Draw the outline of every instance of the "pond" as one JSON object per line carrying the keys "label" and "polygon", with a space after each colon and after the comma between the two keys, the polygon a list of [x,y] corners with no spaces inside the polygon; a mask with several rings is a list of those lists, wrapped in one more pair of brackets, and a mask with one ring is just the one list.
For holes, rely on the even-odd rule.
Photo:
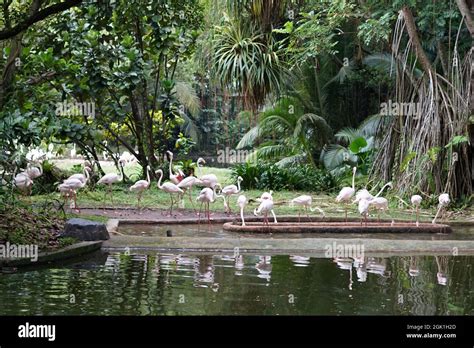
{"label": "pond", "polygon": [[386,314],[415,315],[474,315],[474,256],[394,256],[386,258],[367,255],[363,260],[315,258],[310,255],[277,255],[175,254],[139,251],[131,254],[99,251],[85,259],[72,261],[66,264],[25,270],[10,274],[0,274],[0,315],[231,315],[363,315]]}

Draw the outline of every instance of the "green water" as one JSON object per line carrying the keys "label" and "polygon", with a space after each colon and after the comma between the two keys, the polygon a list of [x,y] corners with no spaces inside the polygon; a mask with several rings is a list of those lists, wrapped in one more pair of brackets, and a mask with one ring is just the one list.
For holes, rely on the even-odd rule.
{"label": "green water", "polygon": [[327,315],[369,315],[373,314],[430,315],[474,315],[474,256],[407,256],[384,258],[366,257],[363,263],[350,260],[319,259],[308,256],[219,255],[167,254],[152,252],[127,255],[123,253],[107,253],[100,251],[86,259],[59,266],[51,265],[47,268],[40,268],[9,274],[0,274],[0,315],[220,315],[302,315],[306,314]]}

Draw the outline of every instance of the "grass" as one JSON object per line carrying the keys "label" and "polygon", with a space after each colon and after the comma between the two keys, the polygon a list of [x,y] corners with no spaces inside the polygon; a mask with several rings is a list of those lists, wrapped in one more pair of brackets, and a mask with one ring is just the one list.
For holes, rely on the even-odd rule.
{"label": "grass", "polygon": [[[142,196],[141,207],[157,209],[169,209],[170,196],[157,188],[156,180],[154,180],[149,190],[145,191]],[[106,191],[105,187],[98,186],[92,189],[87,188],[80,190],[78,194],[78,205],[82,208],[104,208],[104,195]],[[298,214],[298,207],[289,207],[290,199],[309,192],[295,191],[280,191],[274,193],[275,211],[277,215]],[[114,207],[137,207],[137,196],[128,189],[132,184],[118,183],[113,186]],[[344,216],[344,209],[343,205],[336,203],[334,195],[313,195],[313,207],[319,207],[324,210],[327,216]],[[410,208],[398,208],[398,199],[391,199],[390,213],[394,219],[414,219]],[[203,167],[202,174],[214,173],[223,186],[231,184],[230,169]],[[35,202],[42,202],[60,198],[58,192],[30,197]],[[420,220],[425,221],[431,221],[436,211],[434,206],[431,209],[420,209]],[[253,190],[248,190],[241,192],[249,199],[257,199],[263,191]],[[459,219],[473,215],[472,208],[467,210],[455,212],[454,215]],[[222,199],[218,199],[211,207],[211,211],[224,211]],[[360,217],[355,204],[349,206],[349,217]],[[108,219],[103,217],[79,215],[84,218],[89,218],[96,221],[104,222]],[[237,196],[232,196],[230,205],[234,212],[238,210],[236,202]],[[195,207],[199,207],[195,200],[200,189],[196,187],[193,190],[193,199]],[[126,166],[127,173],[139,172],[141,168]],[[250,212],[259,205],[255,201],[247,207],[246,211]],[[109,172],[115,172],[113,165],[104,166],[104,171]],[[189,196],[185,196],[185,208],[190,208]],[[108,196],[105,206],[111,207],[110,195]],[[68,213],[68,217],[75,217],[80,216],[73,213]],[[314,212],[310,216],[318,216],[319,212]],[[382,214],[382,217],[389,218],[388,214]]]}

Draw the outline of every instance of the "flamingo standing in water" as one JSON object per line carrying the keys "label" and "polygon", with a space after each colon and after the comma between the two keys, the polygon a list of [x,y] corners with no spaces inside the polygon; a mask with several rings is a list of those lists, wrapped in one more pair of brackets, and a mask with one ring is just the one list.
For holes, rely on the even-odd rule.
{"label": "flamingo standing in water", "polygon": [[222,194],[224,198],[224,205],[226,213],[231,213],[230,203],[230,199],[232,195],[235,195],[241,192],[241,188],[240,184],[243,179],[241,176],[238,176],[237,181],[237,185],[229,185],[224,187],[221,191]]}
{"label": "flamingo standing in water", "polygon": [[202,205],[204,202],[205,206],[205,212],[207,212],[208,221],[209,225],[211,224],[210,219],[210,203],[212,203],[219,197],[223,197],[216,194],[216,188],[220,186],[217,183],[212,189],[208,187],[203,188],[196,199],[198,201],[201,203],[199,213],[199,224],[201,220],[201,215]]}
{"label": "flamingo standing in water", "polygon": [[438,208],[437,212],[432,222],[434,225],[436,222],[436,220],[441,210],[442,211],[443,209],[442,219],[444,219],[444,211],[446,206],[449,205],[450,201],[449,194],[445,193],[444,193],[439,196],[438,201],[439,201]]}
{"label": "flamingo standing in water", "polygon": [[178,173],[177,174],[173,174],[172,169],[172,164],[174,156],[173,152],[169,151],[167,151],[167,155],[168,154],[170,159],[169,164],[169,178],[172,183],[176,185],[177,185],[183,180],[184,176],[182,172],[183,171],[178,171]]}
{"label": "flamingo standing in water", "polygon": [[123,179],[123,169],[122,169],[119,174],[113,173],[109,173],[103,176],[102,177],[97,183],[97,184],[102,185],[107,185],[107,190],[105,194],[104,195],[104,208],[105,210],[105,205],[107,193],[107,191],[110,195],[112,204],[113,206],[113,196],[112,185],[116,183],[121,182]]}
{"label": "flamingo standing in water", "polygon": [[218,182],[217,176],[214,174],[210,174],[202,175],[202,165],[206,163],[204,159],[203,158],[199,158],[196,163],[198,168],[199,175],[199,179],[202,181],[202,185],[206,186],[207,187],[214,188],[214,187]]}
{"label": "flamingo standing in water", "polygon": [[148,165],[146,168],[146,173],[147,179],[145,180],[140,180],[136,182],[128,189],[132,192],[137,192],[137,201],[138,199],[137,206],[139,210],[140,208],[140,203],[143,192],[150,187],[150,183],[151,183],[149,172],[151,169]]}
{"label": "flamingo standing in water", "polygon": [[419,224],[419,208],[420,206],[422,201],[422,197],[419,195],[413,195],[411,198],[411,203],[413,207],[416,212],[416,225],[418,228]]}
{"label": "flamingo standing in water", "polygon": [[240,213],[242,224],[242,226],[246,226],[244,218],[244,209],[245,207],[248,203],[248,201],[245,195],[240,195],[237,200],[237,203],[240,208]]}
{"label": "flamingo standing in water", "polygon": [[169,215],[171,216],[172,214],[173,202],[174,204],[173,198],[173,194],[177,194],[180,195],[184,194],[184,191],[175,184],[170,182],[167,182],[161,185],[161,181],[163,177],[163,171],[160,169],[155,172],[155,173],[160,175],[157,185],[159,189],[167,193],[169,193],[171,202]]}
{"label": "flamingo standing in water", "polygon": [[[325,217],[325,214],[323,210],[317,207],[313,208],[311,207],[312,203],[312,197],[309,195],[302,195],[295,198],[290,201],[290,205],[292,208],[295,204],[301,207],[304,207],[306,214],[306,215],[310,221],[312,221],[311,220],[308,213],[308,207],[311,212],[318,211],[321,213],[323,218]],[[298,222],[301,223],[300,219],[301,209],[299,209],[298,212]]]}
{"label": "flamingo standing in water", "polygon": [[352,172],[353,170],[352,183],[352,187],[343,187],[340,192],[336,198],[336,202],[342,202],[344,203],[345,211],[345,221],[347,224],[347,204],[354,195],[355,193],[355,176],[357,169],[356,167],[353,167]]}

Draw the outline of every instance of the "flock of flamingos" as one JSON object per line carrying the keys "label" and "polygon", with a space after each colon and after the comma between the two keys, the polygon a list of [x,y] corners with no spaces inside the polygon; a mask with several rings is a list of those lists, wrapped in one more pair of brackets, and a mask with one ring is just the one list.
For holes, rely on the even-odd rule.
{"label": "flock of flamingos", "polygon": [[[236,185],[221,186],[216,175],[212,174],[202,175],[202,166],[206,163],[202,157],[197,160],[198,176],[190,175],[185,177],[184,173],[180,170],[174,174],[172,169],[173,153],[170,151],[166,151],[170,158],[169,167],[169,182],[162,183],[164,172],[160,169],[155,172],[159,177],[157,187],[170,195],[171,204],[168,212],[171,216],[174,204],[178,202],[173,196],[181,197],[181,204],[184,208],[184,198],[187,193],[194,208],[192,189],[195,185],[203,187],[196,199],[200,204],[200,217],[203,204],[210,224],[210,203],[214,202],[219,198],[223,199],[225,213],[231,213],[230,200],[231,196],[240,194],[237,200],[237,204],[240,208],[240,214],[243,226],[245,227],[244,210],[249,201],[246,196],[241,194],[241,189],[240,185],[243,179],[239,176]],[[356,166],[352,171],[352,187],[343,187],[340,191],[335,200],[344,204],[345,214],[345,222],[347,223],[348,203],[358,204],[358,210],[366,225],[370,207],[377,211],[379,222],[381,212],[388,213],[389,203],[387,199],[381,196],[386,187],[392,187],[391,183],[386,183],[374,197],[366,188],[356,191],[355,184]],[[77,191],[85,187],[90,177],[89,173],[92,171],[90,163],[86,161],[84,165],[84,172],[80,174],[74,174],[57,186],[65,200],[73,200],[73,207],[78,210],[77,201]],[[29,194],[34,180],[43,174],[41,165],[35,166],[28,164],[27,168],[14,176],[14,185],[21,191]],[[262,194],[256,201],[259,202],[259,207],[254,210],[254,215],[258,216],[263,214],[263,224],[268,225],[268,214],[271,213],[276,224],[277,220],[274,210],[273,192],[269,191]],[[323,209],[312,207],[312,197],[308,195],[302,195],[290,200],[290,206],[298,206],[303,209],[310,220],[308,211],[318,211],[325,217]],[[101,177],[97,184],[107,186],[107,190],[104,196],[104,201],[109,193],[113,205],[112,185],[123,180],[123,171],[119,174],[110,173]],[[139,180],[132,185],[129,190],[136,193],[139,207],[143,192],[151,186],[149,165],[146,169],[146,180]],[[435,224],[440,212],[445,210],[450,201],[449,194],[443,193],[438,198],[439,203],[437,212],[431,223]],[[416,213],[416,226],[419,226],[419,210],[422,200],[421,195],[412,195],[411,202],[413,209]],[[124,162],[118,161],[123,166]]]}

